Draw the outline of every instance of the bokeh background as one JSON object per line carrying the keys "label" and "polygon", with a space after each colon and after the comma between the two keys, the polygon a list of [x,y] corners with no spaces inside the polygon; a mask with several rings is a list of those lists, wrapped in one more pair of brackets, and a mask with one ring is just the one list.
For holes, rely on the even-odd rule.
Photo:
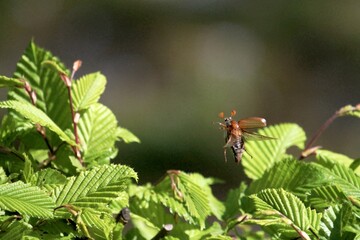
{"label": "bokeh background", "polygon": [[[78,59],[84,60],[78,76],[100,70],[107,78],[108,84],[101,101],[113,110],[117,117],[120,125],[129,129],[141,139],[141,144],[119,144],[119,154],[116,161],[134,167],[139,174],[141,183],[154,182],[162,176],[167,169],[181,169],[223,179],[226,183],[215,188],[219,194],[229,188],[237,186],[244,177],[242,167],[231,161],[224,163],[222,147],[224,143],[223,134],[213,122],[219,120],[217,115],[220,111],[229,112],[236,108],[239,118],[254,116],[265,117],[270,125],[285,122],[295,122],[301,125],[309,136],[335,111],[343,105],[360,103],[360,1],[307,1],[193,0],[175,1],[167,0],[127,1],[14,0],[0,2],[0,74],[11,76],[17,62],[32,37],[37,44],[53,52],[69,67]],[[356,158],[360,157],[360,121],[354,118],[343,118],[335,121],[317,143],[324,147]],[[6,98],[5,90],[1,90],[1,100]]]}

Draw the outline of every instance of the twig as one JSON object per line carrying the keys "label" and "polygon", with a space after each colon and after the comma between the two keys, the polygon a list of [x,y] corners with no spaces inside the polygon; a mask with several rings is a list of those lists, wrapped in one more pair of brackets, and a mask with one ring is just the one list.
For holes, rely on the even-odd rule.
{"label": "twig", "polygon": [[67,88],[69,99],[71,114],[73,124],[76,146],[72,146],[73,151],[76,157],[81,164],[82,165],[84,165],[84,162],[82,158],[79,146],[80,142],[79,136],[78,133],[78,124],[80,116],[80,114],[79,113],[74,111],[72,94],[71,91],[71,87],[73,78],[76,72],[81,66],[81,62],[82,61],[78,60],[74,62],[73,66],[73,70],[70,78],[65,74],[61,72],[59,73],[61,78],[65,84]]}
{"label": "twig", "polygon": [[312,147],[314,143],[323,133],[333,122],[333,121],[339,117],[347,115],[353,111],[359,111],[360,109],[360,104],[357,104],[355,107],[350,105],[345,106],[336,111],[329,119],[327,119],[325,123],[319,128],[306,145],[305,149],[302,152],[300,158],[299,156],[299,160],[303,159],[312,154],[316,152],[316,150],[320,147]]}
{"label": "twig", "polygon": [[173,225],[171,224],[164,224],[162,228],[152,239],[153,240],[158,240],[163,238],[168,235],[169,232],[173,229]]}
{"label": "twig", "polygon": [[[38,124],[35,124],[36,129],[39,134],[41,135],[44,140],[47,147],[51,156],[52,159],[55,155],[53,148],[50,143],[49,140],[46,135],[46,131],[44,127]],[[37,100],[36,94],[34,90],[33,91],[29,83],[29,82],[24,79],[20,79],[24,82],[24,88],[28,95],[33,106],[36,106]]]}

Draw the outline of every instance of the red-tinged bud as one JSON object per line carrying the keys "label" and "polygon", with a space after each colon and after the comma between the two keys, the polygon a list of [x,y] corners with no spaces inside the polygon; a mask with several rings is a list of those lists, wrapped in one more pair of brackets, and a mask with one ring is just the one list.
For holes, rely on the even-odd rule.
{"label": "red-tinged bud", "polygon": [[74,62],[73,66],[73,70],[74,72],[78,71],[78,70],[81,66],[82,65],[82,61],[80,60],[78,60]]}
{"label": "red-tinged bud", "polygon": [[35,91],[31,91],[31,97],[33,105],[36,105],[37,99],[37,97]]}
{"label": "red-tinged bud", "polygon": [[302,158],[306,158],[311,155],[315,155],[317,150],[323,147],[319,146],[314,146],[316,147],[312,147],[303,151],[301,154],[301,158],[304,159]]}
{"label": "red-tinged bud", "polygon": [[70,78],[66,75],[62,73],[60,73],[60,76],[61,78],[64,82],[67,87],[70,87],[71,86],[71,82]]}
{"label": "red-tinged bud", "polygon": [[358,110],[360,110],[360,103],[358,104],[357,104],[355,108]]}
{"label": "red-tinged bud", "polygon": [[80,117],[80,113],[76,112],[74,118],[74,123],[77,124],[78,124]]}
{"label": "red-tinged bud", "polygon": [[24,86],[25,90],[29,93],[32,91],[31,87],[28,81],[24,80]]}
{"label": "red-tinged bud", "polygon": [[302,239],[308,240],[312,240],[311,239],[307,233],[303,231],[300,231],[299,234],[300,235]]}

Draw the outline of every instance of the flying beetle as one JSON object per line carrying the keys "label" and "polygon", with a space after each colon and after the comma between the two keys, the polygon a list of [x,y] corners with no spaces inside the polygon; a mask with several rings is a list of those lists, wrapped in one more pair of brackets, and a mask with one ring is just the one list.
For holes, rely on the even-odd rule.
{"label": "flying beetle", "polygon": [[236,110],[232,110],[230,116],[231,117],[225,117],[223,112],[219,113],[219,118],[224,119],[224,123],[219,123],[221,129],[226,130],[226,135],[225,140],[226,144],[224,146],[224,154],[225,162],[227,161],[226,152],[227,148],[231,148],[234,155],[235,161],[237,164],[241,161],[243,153],[246,152],[251,156],[246,150],[245,146],[245,142],[251,140],[256,140],[254,141],[263,140],[270,140],[274,139],[274,138],[258,134],[258,133],[254,132],[255,129],[260,128],[266,127],[266,119],[258,117],[252,117],[239,120],[240,121],[233,120],[233,118],[236,114]]}

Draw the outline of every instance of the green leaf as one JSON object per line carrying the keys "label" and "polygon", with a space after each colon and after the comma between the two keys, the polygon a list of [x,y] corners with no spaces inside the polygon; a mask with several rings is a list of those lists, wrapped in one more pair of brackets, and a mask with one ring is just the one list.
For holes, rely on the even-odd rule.
{"label": "green leaf", "polygon": [[[68,93],[65,84],[61,79],[57,71],[48,67],[48,64],[43,64],[43,62],[50,61],[57,65],[63,72],[68,72],[63,64],[49,52],[39,47],[32,41],[31,41],[18,63],[13,78],[24,79],[30,84],[31,88],[35,91],[37,98],[36,106],[40,109],[62,129],[71,128],[71,115],[68,100]],[[30,99],[24,88],[15,88],[8,92],[8,100],[16,100],[30,103]]]}
{"label": "green leaf", "polygon": [[153,223],[142,217],[136,214],[133,214],[132,212],[131,216],[132,222],[138,231],[137,232],[136,236],[141,236],[145,239],[152,239],[160,230],[160,228],[156,227]]}
{"label": "green leaf", "polygon": [[25,236],[24,235],[23,239],[30,240],[64,240],[68,240],[75,239],[77,235],[79,235],[73,225],[68,221],[64,219],[55,219],[57,220],[52,219],[52,220],[45,221],[40,224],[37,225],[35,229],[34,229]]}
{"label": "green leaf", "polygon": [[115,147],[115,143],[117,140],[117,121],[114,115],[111,110],[101,104],[97,103],[92,105],[91,105],[81,117],[78,125],[80,142],[83,154],[83,158],[85,162],[90,163],[95,162],[99,162],[100,164],[109,163],[110,159],[114,158],[117,152]]}
{"label": "green leaf", "polygon": [[81,216],[81,221],[85,224],[91,236],[95,239],[112,239],[111,237],[112,231],[115,225],[114,219],[109,215],[101,212],[96,211],[92,209],[87,208],[82,211],[80,218]]}
{"label": "green leaf", "polygon": [[326,162],[318,162],[321,164],[328,169],[329,169],[334,178],[332,182],[328,184],[335,184],[348,196],[350,196],[360,198],[360,177],[351,169],[342,164],[334,162],[328,161]]}
{"label": "green leaf", "polygon": [[31,184],[47,190],[50,191],[56,187],[65,184],[67,180],[65,176],[56,170],[48,168],[37,172],[31,177],[30,182]]}
{"label": "green leaf", "polygon": [[250,154],[245,154],[242,162],[245,172],[248,177],[252,179],[256,179],[260,178],[265,171],[276,162],[281,160],[284,156],[287,149],[292,146],[296,146],[301,149],[304,147],[304,143],[306,139],[305,133],[302,128],[295,124],[287,123],[283,123],[285,124],[274,125],[258,131],[259,134],[267,136],[277,138],[273,140],[257,141],[246,141],[245,145],[246,151]]}
{"label": "green leaf", "polygon": [[23,87],[25,83],[20,80],[16,78],[9,78],[4,76],[0,76],[0,88],[5,87]]}
{"label": "green leaf", "polygon": [[67,74],[64,70],[57,62],[50,60],[46,60],[40,63],[42,64],[40,65],[44,65],[42,66],[53,68],[53,70],[58,72],[59,73],[63,74]]}
{"label": "green leaf", "polygon": [[86,109],[99,100],[100,96],[104,91],[106,83],[106,79],[105,76],[98,72],[97,73],[89,74],[82,77],[79,80],[75,81],[72,87],[73,104],[75,111],[78,111]]}
{"label": "green leaf", "polygon": [[316,212],[306,208],[304,204],[294,195],[282,189],[265,189],[254,195],[251,195],[250,198],[253,199],[255,206],[255,219],[247,221],[248,222],[256,223],[265,226],[276,226],[276,231],[284,233],[284,236],[290,236],[295,237],[298,233],[293,229],[295,228],[303,232],[309,232],[309,228],[316,228],[316,226],[311,226],[312,223],[316,223],[319,217]]}
{"label": "green leaf", "polygon": [[17,138],[22,139],[25,135],[34,130],[34,125],[22,117],[13,115],[5,115],[2,120],[0,130],[0,140],[3,145],[7,146],[11,146],[11,145]]}
{"label": "green leaf", "polygon": [[0,167],[0,184],[3,184],[8,182],[8,178],[3,168],[4,167]]}
{"label": "green leaf", "polygon": [[23,236],[32,229],[32,226],[29,224],[25,222],[21,221],[15,221],[13,222],[4,230],[5,231],[0,233],[0,238],[3,240],[18,240],[23,239]]}
{"label": "green leaf", "polygon": [[347,201],[347,197],[341,189],[336,185],[325,185],[327,186],[322,186],[315,188],[311,191],[309,195],[308,200],[312,207],[318,209],[323,209],[337,204],[341,204],[342,202]]}
{"label": "green leaf", "polygon": [[223,216],[224,219],[227,220],[236,216],[240,214],[241,206],[242,206],[241,201],[246,195],[245,194],[245,190],[247,189],[247,185],[243,182],[242,181],[240,185],[238,188],[229,190],[227,196],[225,203],[225,207],[226,209]]}
{"label": "green leaf", "polygon": [[[162,201],[166,201],[166,197],[161,195],[154,192],[152,188],[148,188],[138,187],[137,194],[130,199],[130,206],[131,214],[136,214],[140,216],[150,222],[156,227],[160,229],[164,224],[176,224],[176,222],[173,215],[171,215],[171,208],[170,212],[162,205]],[[185,207],[179,204],[180,208],[176,208],[177,210]],[[180,217],[183,216],[179,214]],[[186,210],[185,211],[186,214]]]}
{"label": "green leaf", "polygon": [[206,178],[200,174],[196,173],[190,173],[192,174],[188,174],[193,182],[197,184],[205,193],[207,197],[207,199],[211,212],[217,219],[222,220],[222,215],[223,215],[225,211],[225,207],[223,203],[221,202],[213,195],[212,190],[210,186],[216,182],[218,180],[210,178]]}
{"label": "green leaf", "polygon": [[334,177],[317,164],[307,163],[298,160],[291,157],[288,157],[281,161],[274,164],[272,167],[265,171],[262,177],[252,182],[247,191],[247,194],[257,193],[261,190],[268,188],[282,188],[288,191],[290,191],[298,195],[305,194],[313,188],[326,184],[334,179]]}
{"label": "green leaf", "polygon": [[32,186],[19,181],[17,182],[8,184],[0,185],[0,208],[11,211],[16,211],[22,214],[35,217],[51,218],[53,215],[54,204],[51,198],[44,192],[37,187]]}
{"label": "green leaf", "polygon": [[54,189],[54,197],[56,200],[56,206],[61,206],[65,204],[71,204],[78,207],[83,207],[98,208],[103,207],[110,203],[114,199],[121,195],[122,192],[126,189],[128,182],[131,178],[137,180],[137,174],[130,168],[126,166],[116,165],[102,165],[104,166],[97,167],[89,171],[82,172],[76,177],[71,177],[64,186]]}
{"label": "green leaf", "polygon": [[[328,165],[332,163],[339,163],[345,166],[349,167],[354,163],[354,159],[349,158],[348,156],[330,151],[328,150],[320,149],[316,151],[316,157],[318,161],[321,165]],[[360,168],[355,171],[358,175],[360,175]]]}
{"label": "green leaf", "polygon": [[140,143],[140,139],[137,137],[132,133],[128,130],[124,128],[120,127],[118,128],[117,129],[117,137],[126,143],[128,143],[135,142]]}
{"label": "green leaf", "polygon": [[[202,230],[205,226],[205,219],[211,214],[211,210],[210,201],[207,195],[208,192],[201,187],[196,181],[197,176],[193,177],[183,172],[174,170],[168,172],[168,176],[163,179],[154,189],[156,194],[154,200],[156,201],[160,201],[164,206],[168,207],[170,212],[179,216],[191,224],[199,225]],[[149,195],[154,197],[154,194]]]}
{"label": "green leaf", "polygon": [[205,220],[210,214],[210,210],[209,201],[207,197],[206,193],[188,174],[181,172],[177,175],[178,177],[178,185],[179,191],[183,194],[185,205],[189,212],[189,214],[198,219],[201,228],[203,229],[205,226]]}
{"label": "green leaf", "polygon": [[319,232],[320,236],[320,239],[325,240],[333,240],[344,239],[344,235],[343,237],[344,232],[344,228],[352,217],[351,207],[347,204],[343,204],[345,205],[338,205],[333,207],[329,207],[324,213],[320,224],[321,228]]}
{"label": "green leaf", "polygon": [[360,118],[360,103],[355,106],[349,105],[347,105],[343,107],[337,111],[338,116],[351,116]]}
{"label": "green leaf", "polygon": [[219,223],[215,222],[211,226],[203,230],[195,229],[193,229],[185,231],[185,232],[188,236],[189,239],[194,240],[208,239],[217,240],[231,240],[233,239],[229,236],[227,236],[221,235],[224,233]]}
{"label": "green leaf", "polygon": [[40,125],[48,128],[54,132],[64,141],[74,146],[76,144],[73,139],[72,139],[61,130],[59,126],[50,119],[43,111],[38,108],[35,107],[31,104],[26,102],[22,102],[13,100],[10,100],[6,101],[0,102],[0,108],[9,108],[14,110],[21,114],[24,117],[28,119],[34,124],[40,124]]}

